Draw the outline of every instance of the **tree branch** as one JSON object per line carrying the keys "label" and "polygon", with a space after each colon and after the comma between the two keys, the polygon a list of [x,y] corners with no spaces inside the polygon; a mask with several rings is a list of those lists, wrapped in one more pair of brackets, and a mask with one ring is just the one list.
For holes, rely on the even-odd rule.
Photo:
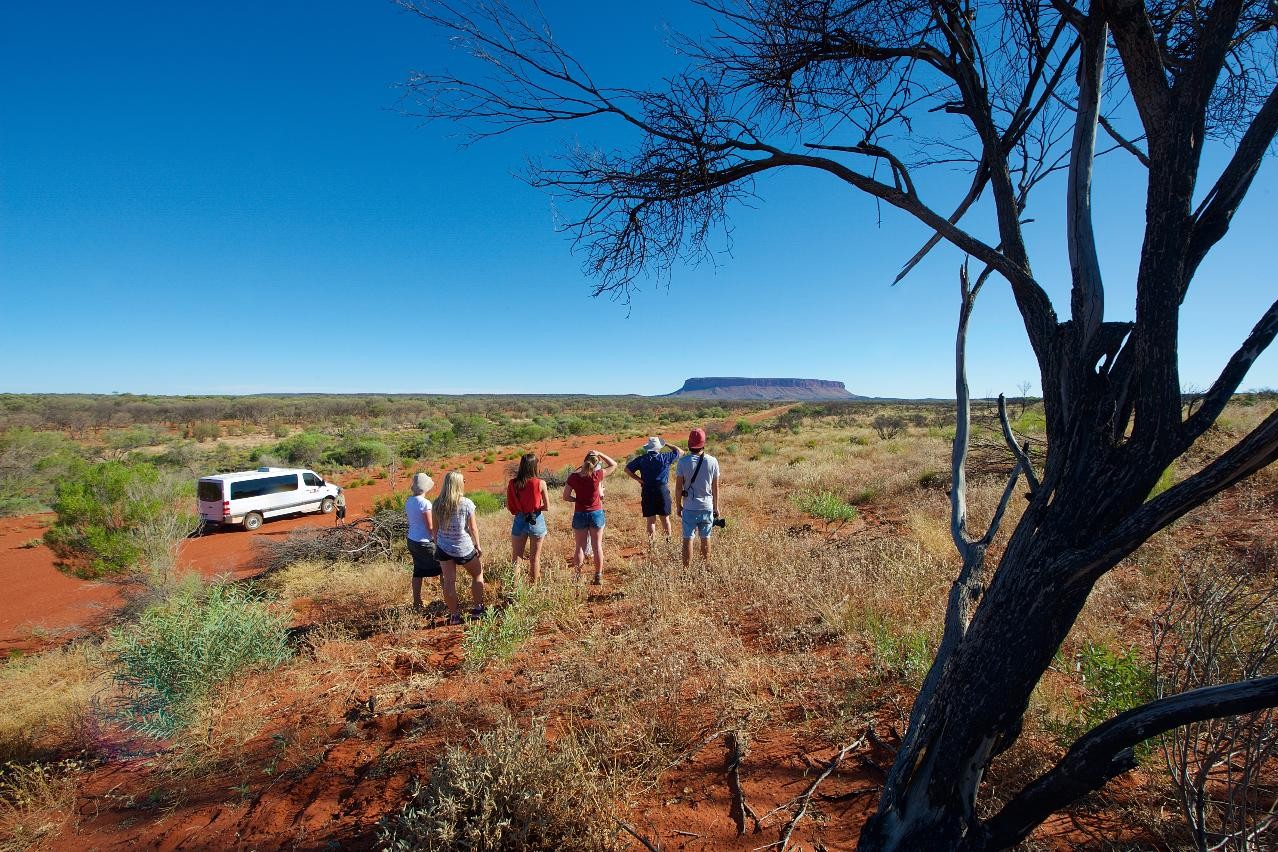
{"label": "tree branch", "polygon": [[1135,767],[1132,748],[1143,741],[1185,724],[1226,716],[1246,714],[1278,705],[1278,675],[1265,678],[1197,689],[1154,701],[1125,712],[1090,731],[1076,742],[1056,766],[1025,789],[1002,808],[998,814],[985,823],[989,848],[1010,848],[1022,840],[1050,814],[1080,797],[1101,787],[1109,780]]}
{"label": "tree branch", "polygon": [[1069,579],[1073,582],[1091,582],[1137,548],[1150,536],[1222,491],[1278,459],[1278,410],[1268,416],[1250,433],[1231,448],[1197,473],[1150,500],[1116,526],[1110,534],[1085,550],[1083,566]]}
{"label": "tree branch", "polygon": [[1126,78],[1147,137],[1152,140],[1161,139],[1171,106],[1171,92],[1157,42],[1143,0],[1105,0],[1096,7],[1103,13],[1112,30],[1116,48],[1121,56]]}
{"label": "tree branch", "polygon": [[1248,337],[1233,355],[1209,390],[1203,395],[1197,412],[1187,419],[1182,428],[1186,447],[1199,437],[1214,423],[1240,384],[1254,362],[1278,334],[1278,301],[1275,301],[1256,324]]}
{"label": "tree branch", "polygon": [[1026,477],[1029,485],[1031,498],[1039,491],[1040,483],[1026,449],[1017,444],[1007,414],[1005,396],[1001,393],[998,398],[998,410],[1002,434],[1007,445],[1013,454]]}
{"label": "tree branch", "polygon": [[1187,258],[1187,266],[1190,271],[1185,280],[1190,282],[1193,272],[1208,252],[1227,232],[1231,220],[1246,195],[1262,161],[1278,133],[1278,87],[1274,87],[1240,140],[1236,151],[1197,210]]}
{"label": "tree branch", "polygon": [[1100,112],[1101,86],[1105,63],[1108,29],[1098,9],[1088,16],[1082,35],[1083,45],[1078,74],[1079,93],[1069,167],[1066,203],[1068,250],[1072,273],[1071,310],[1079,351],[1087,351],[1091,338],[1102,323],[1104,315],[1104,291],[1092,222],[1091,187],[1093,165],[1095,158],[1096,129]]}

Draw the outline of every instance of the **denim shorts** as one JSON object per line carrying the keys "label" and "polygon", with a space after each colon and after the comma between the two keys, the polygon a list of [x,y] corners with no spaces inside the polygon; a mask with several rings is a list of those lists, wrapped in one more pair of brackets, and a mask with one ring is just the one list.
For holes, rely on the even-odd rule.
{"label": "denim shorts", "polygon": [[[543,538],[547,533],[547,524],[543,513],[520,513],[515,515],[512,522],[511,536],[531,536],[537,538]],[[529,521],[530,517],[534,520]]]}
{"label": "denim shorts", "polygon": [[692,539],[695,533],[699,533],[702,538],[709,539],[713,526],[714,515],[712,511],[687,509],[682,510],[682,522],[683,538]]}
{"label": "denim shorts", "polygon": [[574,530],[601,529],[605,527],[605,512],[601,509],[599,510],[581,512],[583,511],[574,512],[572,520],[572,527]]}

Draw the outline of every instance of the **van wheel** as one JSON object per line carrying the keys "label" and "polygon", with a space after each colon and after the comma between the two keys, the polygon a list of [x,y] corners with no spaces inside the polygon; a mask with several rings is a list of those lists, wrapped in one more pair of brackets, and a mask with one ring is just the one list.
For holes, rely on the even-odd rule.
{"label": "van wheel", "polygon": [[320,504],[320,512],[325,514],[330,513],[334,510],[335,502],[332,497],[325,497]]}
{"label": "van wheel", "polygon": [[263,522],[263,518],[261,514],[257,512],[250,512],[245,517],[243,523],[244,529],[250,531],[255,531],[261,527]]}

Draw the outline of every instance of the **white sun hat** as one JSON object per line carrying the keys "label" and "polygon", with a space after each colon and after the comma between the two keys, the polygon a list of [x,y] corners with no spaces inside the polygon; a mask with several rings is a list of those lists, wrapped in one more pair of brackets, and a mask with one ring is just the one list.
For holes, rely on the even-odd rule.
{"label": "white sun hat", "polygon": [[642,449],[646,452],[654,452],[660,449],[664,446],[664,442],[660,437],[652,436],[648,440],[643,446]]}

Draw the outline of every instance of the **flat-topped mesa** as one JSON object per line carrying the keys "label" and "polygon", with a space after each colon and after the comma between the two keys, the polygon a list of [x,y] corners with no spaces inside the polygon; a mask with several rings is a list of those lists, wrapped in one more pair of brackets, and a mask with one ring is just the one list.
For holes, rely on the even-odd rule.
{"label": "flat-topped mesa", "polygon": [[828,380],[793,378],[705,377],[688,378],[682,388],[669,395],[685,397],[742,400],[777,400],[786,401],[855,399],[862,398],[848,392],[843,382]]}

